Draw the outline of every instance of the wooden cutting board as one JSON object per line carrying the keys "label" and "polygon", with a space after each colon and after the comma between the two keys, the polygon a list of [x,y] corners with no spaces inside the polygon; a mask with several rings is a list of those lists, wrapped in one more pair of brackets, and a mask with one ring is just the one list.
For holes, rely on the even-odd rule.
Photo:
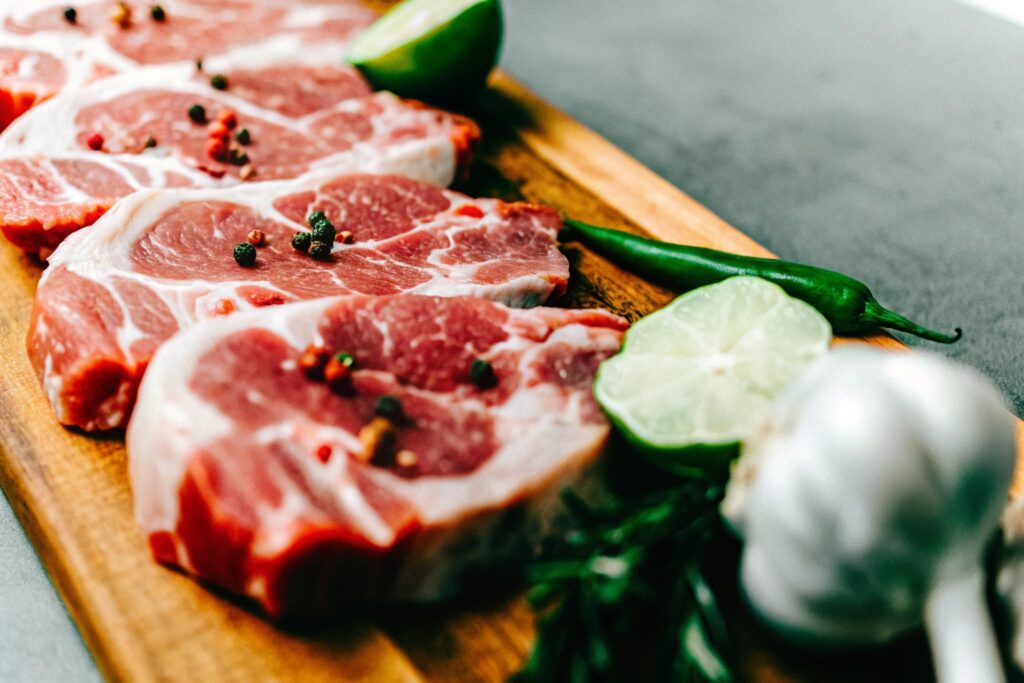
{"label": "wooden cutting board", "polygon": [[[40,265],[3,242],[0,257],[0,482],[104,673],[114,681],[419,681],[423,680],[502,681],[519,668],[532,644],[533,617],[520,594],[497,593],[489,601],[436,607],[360,611],[340,618],[337,625],[300,632],[278,630],[244,605],[154,563],[132,521],[124,446],[120,436],[88,436],[61,428],[54,419],[25,356],[24,339]],[[642,232],[663,239],[764,256],[767,251],[600,137],[538,99],[509,77],[499,73],[470,113],[483,125],[485,143],[464,189],[468,193],[542,202],[584,221]],[[723,560],[724,605],[733,629],[744,673],[753,680],[926,680],[931,677],[926,645],[920,635],[868,656],[810,656],[766,640],[735,598],[732,560]],[[570,290],[559,305],[604,306],[633,320],[668,302],[672,295],[618,269],[590,253],[570,250],[573,271]],[[878,338],[871,342],[898,348],[892,339]]]}

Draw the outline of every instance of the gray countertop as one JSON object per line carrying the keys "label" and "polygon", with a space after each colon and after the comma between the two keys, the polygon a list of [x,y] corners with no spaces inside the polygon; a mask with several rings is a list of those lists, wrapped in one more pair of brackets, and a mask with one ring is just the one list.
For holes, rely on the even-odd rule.
{"label": "gray countertop", "polygon": [[[1011,398],[1018,414],[1024,412],[1024,195],[1019,189],[1024,165],[1024,28],[945,0],[644,0],[506,0],[508,28],[504,65],[549,100],[598,131],[781,256],[842,270],[869,283],[884,304],[938,328],[964,327],[965,338],[953,347],[907,341],[969,362],[995,378]],[[98,679],[98,672],[8,506],[0,502],[0,681],[73,681]]]}

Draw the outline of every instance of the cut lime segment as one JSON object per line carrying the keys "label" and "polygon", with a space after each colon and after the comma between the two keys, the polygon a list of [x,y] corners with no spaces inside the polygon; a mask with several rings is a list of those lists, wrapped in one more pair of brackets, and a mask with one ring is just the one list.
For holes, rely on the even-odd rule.
{"label": "cut lime segment", "polygon": [[825,318],[810,305],[788,296],[779,286],[756,277],[736,277],[686,293],[661,310],[637,322],[626,335],[622,351],[602,364],[595,379],[595,396],[608,415],[629,440],[670,470],[692,472],[694,468],[727,463],[736,453],[739,443],[759,425],[776,394],[813,360],[825,353],[831,342],[831,329]]}
{"label": "cut lime segment", "polygon": [[354,41],[348,52],[348,61],[358,68],[375,87],[393,92],[399,95],[439,103],[458,102],[472,94],[482,86],[498,59],[503,27],[500,0],[405,0],[385,14]]}

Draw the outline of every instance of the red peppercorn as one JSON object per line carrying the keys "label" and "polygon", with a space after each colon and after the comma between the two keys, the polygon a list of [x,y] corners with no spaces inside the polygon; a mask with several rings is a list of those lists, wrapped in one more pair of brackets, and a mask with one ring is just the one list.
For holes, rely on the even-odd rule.
{"label": "red peppercorn", "polygon": [[455,211],[456,215],[464,216],[474,218],[483,218],[485,214],[480,208],[472,204],[464,204]]}
{"label": "red peppercorn", "polygon": [[344,244],[352,244],[354,241],[354,237],[352,232],[347,230],[342,230],[336,234],[335,241]]}
{"label": "red peppercorn", "polygon": [[305,375],[311,379],[318,380],[323,379],[323,370],[329,359],[329,354],[325,348],[314,345],[309,345],[300,357],[298,361],[298,365]]}
{"label": "red peppercorn", "polygon": [[208,125],[207,129],[208,137],[223,140],[226,145],[229,142],[230,138],[230,132],[227,126],[222,121],[214,121]]}
{"label": "red peppercorn", "polygon": [[229,153],[228,145],[222,139],[216,138],[212,138],[207,141],[206,148],[207,155],[211,158],[217,161],[226,161]]}
{"label": "red peppercorn", "polygon": [[266,240],[264,232],[259,230],[253,230],[248,233],[247,238],[248,243],[257,246],[263,246]]}
{"label": "red peppercorn", "polygon": [[325,464],[329,461],[332,454],[332,448],[328,445],[322,445],[317,449],[316,456],[320,462],[325,463]]}
{"label": "red peppercorn", "polygon": [[222,299],[217,302],[215,309],[215,315],[225,316],[234,312],[236,308],[233,302],[229,299]]}
{"label": "red peppercorn", "polygon": [[98,133],[94,133],[87,138],[86,143],[89,148],[94,151],[100,151],[104,144],[104,140],[103,136]]}
{"label": "red peppercorn", "polygon": [[235,129],[238,124],[238,121],[236,113],[229,109],[222,109],[217,116],[217,121],[223,124],[229,130]]}
{"label": "red peppercorn", "polygon": [[213,168],[203,165],[198,165],[198,170],[208,174],[213,178],[218,179],[222,178],[226,175],[226,171],[222,168]]}

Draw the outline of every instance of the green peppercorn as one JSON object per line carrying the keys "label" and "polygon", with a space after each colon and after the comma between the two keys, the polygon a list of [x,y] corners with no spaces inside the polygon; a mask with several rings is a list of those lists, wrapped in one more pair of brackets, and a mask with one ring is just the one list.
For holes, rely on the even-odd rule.
{"label": "green peppercorn", "polygon": [[255,264],[257,254],[254,246],[246,242],[235,245],[233,252],[234,258],[237,263],[242,266],[248,267]]}
{"label": "green peppercorn", "polygon": [[315,259],[320,260],[328,260],[331,254],[333,245],[329,242],[325,242],[314,239],[310,244],[308,251],[308,254]]}
{"label": "green peppercorn", "polygon": [[71,6],[67,6],[69,7],[64,8],[63,13],[64,18],[68,23],[73,24],[77,24],[77,9]]}
{"label": "green peppercorn", "polygon": [[487,389],[497,385],[497,378],[495,374],[491,363],[483,359],[475,359],[470,366],[470,378],[473,384],[482,389]]}
{"label": "green peppercorn", "polygon": [[377,401],[375,405],[374,412],[376,415],[394,421],[398,421],[404,417],[404,411],[401,403],[399,399],[392,395],[383,395]]}
{"label": "green peppercorn", "polygon": [[233,165],[242,166],[250,162],[247,154],[237,149],[231,149],[229,153],[229,162]]}
{"label": "green peppercorn", "polygon": [[243,146],[251,144],[251,134],[247,128],[242,128],[235,133],[236,141]]}
{"label": "green peppercorn", "polygon": [[349,353],[345,352],[341,352],[333,355],[333,360],[341,364],[345,367],[350,368],[354,365],[355,361],[354,357]]}
{"label": "green peppercorn", "polygon": [[207,117],[205,108],[200,104],[193,104],[188,110],[188,116],[193,121],[201,124],[206,123]]}
{"label": "green peppercorn", "polygon": [[308,220],[312,230],[312,235],[314,240],[328,243],[333,243],[336,235],[335,227],[322,211],[317,211],[310,215]]}
{"label": "green peppercorn", "polygon": [[160,4],[151,6],[150,13],[153,20],[159,22],[163,22],[166,18],[166,13],[164,9]]}
{"label": "green peppercorn", "polygon": [[228,81],[227,77],[223,74],[216,74],[211,77],[210,81],[210,85],[214,88],[220,90],[226,90],[228,87]]}
{"label": "green peppercorn", "polygon": [[291,242],[292,247],[297,251],[306,252],[309,250],[311,244],[312,238],[311,234],[307,232],[298,232],[293,235]]}

